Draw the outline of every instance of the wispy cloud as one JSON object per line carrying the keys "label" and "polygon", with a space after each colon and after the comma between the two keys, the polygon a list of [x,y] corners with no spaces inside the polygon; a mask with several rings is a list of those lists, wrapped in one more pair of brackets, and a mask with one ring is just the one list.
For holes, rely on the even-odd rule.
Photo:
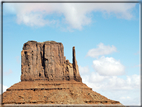
{"label": "wispy cloud", "polygon": [[[80,30],[85,26],[91,23],[92,22],[91,17],[92,19],[92,12],[100,12],[104,14],[117,16],[115,17],[119,18],[128,19],[132,19],[133,16],[132,11],[136,4],[128,3],[86,3],[88,4],[82,3],[39,3],[41,4],[35,3],[13,3],[9,4],[6,4],[5,6],[5,10],[6,8],[8,14],[10,12],[17,15],[17,23],[21,24],[25,24],[28,26],[41,26],[50,25],[48,26],[55,24],[55,25],[59,23],[59,18],[60,20],[61,18],[60,22],[67,25],[68,27],[66,28],[74,29],[78,29]],[[55,14],[58,19],[56,19],[54,18]],[[49,18],[49,16],[54,16],[51,18]]]}
{"label": "wispy cloud", "polygon": [[113,46],[106,46],[102,43],[101,43],[97,45],[99,46],[98,47],[90,50],[88,51],[87,56],[94,57],[92,58],[97,58],[98,56],[110,54],[110,53],[115,52],[117,51],[116,47],[112,45]]}
{"label": "wispy cloud", "polygon": [[4,75],[11,75],[9,74],[13,73],[11,69],[8,70],[10,71],[4,72],[3,71]]}
{"label": "wispy cloud", "polygon": [[16,62],[19,63],[20,63],[20,57],[18,56],[14,57],[16,58]]}
{"label": "wispy cloud", "polygon": [[135,53],[133,54],[135,55],[140,55],[140,51],[139,51]]}
{"label": "wispy cloud", "polygon": [[136,67],[140,68],[141,66],[141,64],[137,64],[139,65],[130,66],[133,68],[137,68]]}

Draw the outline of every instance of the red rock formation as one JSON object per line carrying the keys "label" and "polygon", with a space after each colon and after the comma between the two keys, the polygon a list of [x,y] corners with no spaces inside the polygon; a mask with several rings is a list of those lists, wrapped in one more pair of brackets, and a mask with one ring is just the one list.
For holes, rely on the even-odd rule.
{"label": "red rock formation", "polygon": [[73,64],[72,64],[67,60],[65,58],[64,53],[64,49],[62,43],[58,43],[53,41],[48,41],[41,43],[39,43],[35,41],[28,41],[28,42],[24,44],[23,49],[21,53],[22,57],[22,67],[21,69],[22,73],[21,77],[21,81],[38,80],[58,81],[65,80],[73,80],[73,79],[79,82],[82,82],[82,80],[79,74],[79,72],[77,62],[75,56],[75,48],[73,48]]}
{"label": "red rock formation", "polygon": [[75,51],[75,47],[73,47],[73,63],[70,63],[68,59],[67,61],[64,55],[64,49],[62,43],[58,43],[53,41],[48,41],[41,43],[39,43],[35,41],[30,41],[26,43],[25,43],[23,47],[23,49],[21,53],[22,58],[21,77],[21,82],[15,84],[8,88],[6,92],[3,93],[3,99],[2,104],[112,104],[110,105],[115,104],[121,105],[122,104],[118,101],[111,100],[105,97],[94,91],[82,82],[82,78],[80,76],[76,58]]}

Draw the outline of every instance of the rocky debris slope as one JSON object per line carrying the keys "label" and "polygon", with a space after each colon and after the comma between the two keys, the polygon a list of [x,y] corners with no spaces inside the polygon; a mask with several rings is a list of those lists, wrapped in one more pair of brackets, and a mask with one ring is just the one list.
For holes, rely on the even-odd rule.
{"label": "rocky debris slope", "polygon": [[82,82],[82,78],[80,76],[76,58],[75,51],[75,47],[73,47],[73,63],[70,63],[68,59],[67,61],[64,55],[64,49],[62,43],[58,43],[53,41],[48,41],[41,43],[34,41],[28,41],[28,42],[24,44],[23,49],[21,53],[22,58],[21,69],[21,82],[15,84],[8,88],[6,92],[3,93],[3,104],[117,104],[121,105],[122,104],[118,101],[111,100],[94,91]]}
{"label": "rocky debris slope", "polygon": [[81,82],[77,82],[74,80],[70,81],[54,82],[43,81],[39,80],[40,81],[25,81],[15,84],[8,89],[7,90],[4,94],[3,97],[3,103],[6,104],[121,104],[117,101],[114,101],[107,98],[103,96],[96,92],[92,91],[93,90]]}

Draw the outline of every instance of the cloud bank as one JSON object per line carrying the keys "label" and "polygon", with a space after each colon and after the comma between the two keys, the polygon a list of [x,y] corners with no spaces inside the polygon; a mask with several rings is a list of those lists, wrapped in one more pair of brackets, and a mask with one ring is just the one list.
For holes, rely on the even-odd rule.
{"label": "cloud bank", "polygon": [[96,72],[91,72],[86,75],[81,75],[84,83],[85,83],[90,87],[91,87],[95,90],[105,90],[103,91],[107,90],[111,91],[124,90],[128,90],[139,89],[140,87],[140,75],[136,75],[136,74],[130,76],[126,76],[126,79],[121,78],[116,76],[104,76],[100,75]]}
{"label": "cloud bank", "polygon": [[[6,4],[4,5],[7,12],[8,13],[16,14],[17,18],[17,23],[20,24],[24,24],[28,26],[39,26],[39,27],[47,25],[49,26],[52,25],[57,25],[55,26],[62,24],[67,25],[68,28],[73,29],[78,29],[80,30],[85,26],[91,23],[92,21],[92,13],[95,12],[100,12],[103,14],[112,15],[118,18],[122,18],[128,20],[132,19],[133,17],[132,11],[136,4],[130,3],[85,3],[43,3],[9,3],[11,4]],[[52,15],[52,19],[51,17]]]}
{"label": "cloud bank", "polygon": [[[140,105],[140,75],[132,74],[134,75],[126,76],[125,74],[124,78],[123,78],[116,76],[101,75],[97,72],[91,72],[89,71],[88,73],[84,74],[81,73],[82,81],[90,87],[95,91],[101,94],[102,95],[106,96],[107,98],[112,99],[118,101],[123,104],[126,105]],[[78,69],[81,71],[79,72],[84,72],[83,69]],[[84,68],[83,66],[82,68]]]}

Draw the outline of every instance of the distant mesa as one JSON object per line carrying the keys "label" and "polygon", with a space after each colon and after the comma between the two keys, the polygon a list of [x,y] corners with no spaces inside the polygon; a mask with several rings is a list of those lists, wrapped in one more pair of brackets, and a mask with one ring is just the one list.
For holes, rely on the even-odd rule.
{"label": "distant mesa", "polygon": [[21,66],[21,82],[15,84],[8,88],[6,92],[3,93],[3,99],[2,104],[104,104],[123,105],[118,101],[111,100],[103,96],[96,92],[92,91],[93,90],[86,85],[86,84],[82,83],[82,79],[79,73],[75,52],[75,47],[73,47],[72,52],[73,50],[72,59],[72,63],[69,62],[64,55],[64,48],[62,43],[60,43],[53,41],[39,42],[33,41],[29,41],[24,44],[23,49],[21,52],[21,59],[22,57]]}

